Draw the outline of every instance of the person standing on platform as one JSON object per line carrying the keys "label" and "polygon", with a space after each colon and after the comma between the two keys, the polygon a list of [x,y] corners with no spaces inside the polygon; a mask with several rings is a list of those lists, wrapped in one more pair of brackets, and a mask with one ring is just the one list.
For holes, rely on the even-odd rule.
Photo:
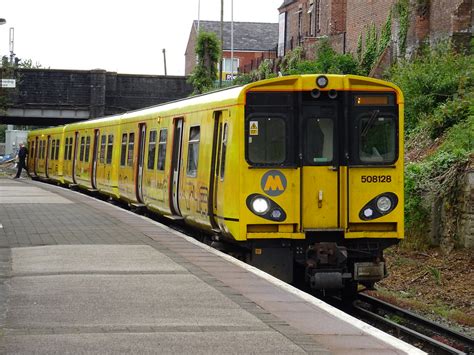
{"label": "person standing on platform", "polygon": [[18,168],[16,176],[14,177],[15,179],[20,178],[22,170],[23,168],[26,171],[28,176],[31,177],[28,171],[26,164],[26,158],[28,153],[27,149],[23,143],[19,143],[20,148],[18,152]]}

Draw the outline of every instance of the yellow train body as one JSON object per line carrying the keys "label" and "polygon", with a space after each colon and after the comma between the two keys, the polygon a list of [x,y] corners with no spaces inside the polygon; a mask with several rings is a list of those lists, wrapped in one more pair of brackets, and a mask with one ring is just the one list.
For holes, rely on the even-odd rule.
{"label": "yellow train body", "polygon": [[244,254],[247,260],[286,280],[292,280],[293,263],[304,266],[307,278],[315,288],[339,288],[359,282],[369,284],[384,276],[383,249],[403,238],[403,95],[395,85],[380,80],[350,75],[303,75],[276,78],[177,101],[125,114],[30,132],[28,140],[30,149],[29,170],[40,177],[93,190],[187,223],[208,233],[216,244],[220,241],[229,242]]}

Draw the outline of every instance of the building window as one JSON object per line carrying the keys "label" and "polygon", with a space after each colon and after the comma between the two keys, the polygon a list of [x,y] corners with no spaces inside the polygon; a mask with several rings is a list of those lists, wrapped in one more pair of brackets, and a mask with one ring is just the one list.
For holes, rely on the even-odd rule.
{"label": "building window", "polygon": [[298,38],[297,36],[298,45],[301,45],[302,41],[303,43],[302,28],[302,9],[301,6],[297,12],[298,20]]}
{"label": "building window", "polygon": [[316,36],[320,31],[320,0],[315,0],[314,14],[314,18],[315,26],[314,24],[315,29],[314,32]]}
{"label": "building window", "polygon": [[314,36],[314,24],[313,26],[314,20],[314,13],[313,15],[314,9],[314,0],[309,0],[309,5],[307,13],[309,14],[309,32],[310,36]]}
{"label": "building window", "polygon": [[234,73],[234,74],[238,72],[239,63],[239,59],[237,58],[233,58],[233,62],[234,64],[232,69],[232,62],[231,58],[223,58],[223,71],[227,73]]}
{"label": "building window", "polygon": [[190,128],[188,148],[187,171],[187,176],[193,177],[197,177],[197,173],[199,154],[200,126],[195,126]]}
{"label": "building window", "polygon": [[160,170],[164,170],[165,168],[166,154],[167,134],[167,129],[161,129],[160,132],[159,141],[158,154],[158,158],[157,169]]}
{"label": "building window", "polygon": [[113,147],[114,135],[108,135],[107,149],[106,160],[106,164],[111,164],[112,162],[113,151]]}
{"label": "building window", "polygon": [[150,130],[149,138],[148,157],[148,163],[147,165],[148,169],[154,169],[155,158],[156,150],[156,131],[155,130],[151,131]]}
{"label": "building window", "polygon": [[134,134],[133,132],[129,134],[128,148],[127,163],[128,166],[133,166],[133,162],[134,146]]}
{"label": "building window", "polygon": [[279,14],[279,25],[278,46],[278,57],[283,57],[285,54],[286,33],[286,12],[284,12]]}

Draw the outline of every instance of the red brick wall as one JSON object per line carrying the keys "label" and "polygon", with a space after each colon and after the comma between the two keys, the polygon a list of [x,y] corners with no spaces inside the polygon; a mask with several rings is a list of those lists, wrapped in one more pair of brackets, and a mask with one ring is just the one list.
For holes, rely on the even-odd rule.
{"label": "red brick wall", "polygon": [[379,33],[381,28],[386,21],[391,8],[396,2],[396,0],[368,0],[364,1],[358,0],[347,0],[346,21],[347,26],[346,45],[347,51],[350,52],[355,53],[357,47],[357,43],[359,35],[362,34],[364,39],[366,33],[367,27],[373,23],[374,23]]}
{"label": "red brick wall", "polygon": [[190,75],[192,71],[196,64],[196,60],[195,47],[197,38],[197,34],[193,26],[191,30],[186,49],[185,56],[185,76]]}
{"label": "red brick wall", "polygon": [[452,34],[452,32],[469,29],[472,9],[472,1],[458,0],[430,0],[430,25],[431,39],[432,43],[440,39],[445,38]]}

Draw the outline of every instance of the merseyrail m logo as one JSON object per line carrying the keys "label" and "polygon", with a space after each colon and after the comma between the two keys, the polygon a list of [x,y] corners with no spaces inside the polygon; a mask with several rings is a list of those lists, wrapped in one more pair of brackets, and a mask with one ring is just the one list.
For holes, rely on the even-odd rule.
{"label": "merseyrail m logo", "polygon": [[287,186],[287,182],[286,178],[282,172],[275,170],[270,170],[264,174],[261,180],[261,187],[264,192],[270,196],[278,196],[282,194],[285,190]]}

